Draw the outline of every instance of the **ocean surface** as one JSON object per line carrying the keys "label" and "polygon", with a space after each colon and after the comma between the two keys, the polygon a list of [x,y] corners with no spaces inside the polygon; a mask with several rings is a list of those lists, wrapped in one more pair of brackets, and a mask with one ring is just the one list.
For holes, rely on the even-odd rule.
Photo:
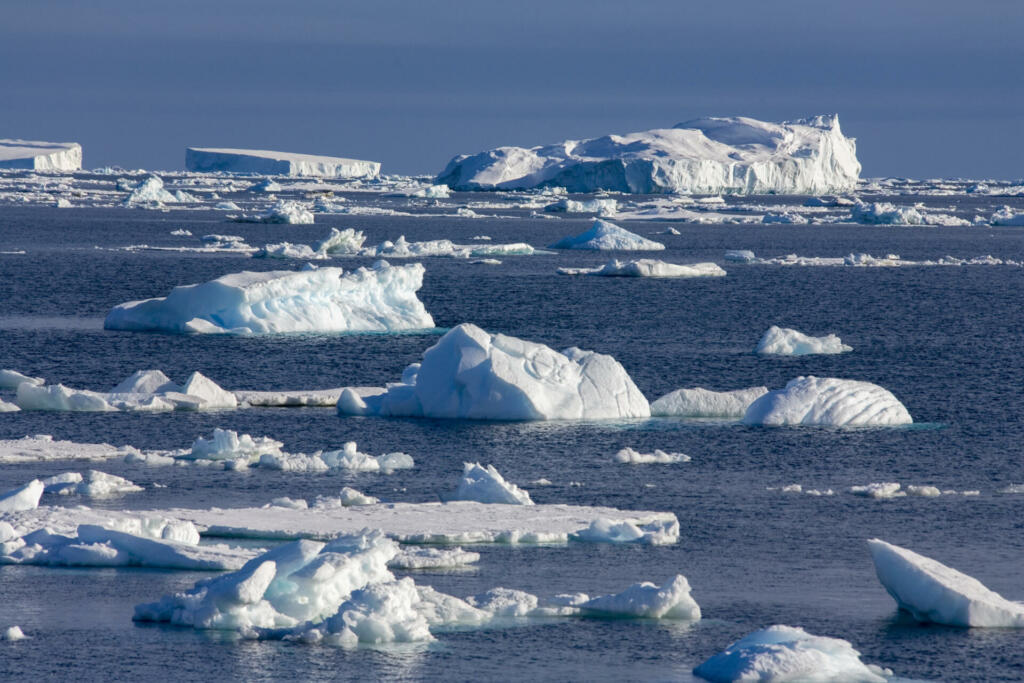
{"label": "ocean surface", "polygon": [[[600,266],[610,255],[571,251],[503,259],[497,267],[455,258],[427,258],[421,299],[441,329],[465,322],[560,348],[576,346],[614,355],[650,400],[684,386],[722,390],[764,385],[776,389],[800,374],[848,378],[879,383],[903,401],[916,423],[903,429],[752,428],[727,421],[672,419],[571,423],[509,423],[339,417],[333,408],[253,409],[219,413],[0,413],[0,439],[47,433],[61,439],[160,449],[184,448],[216,427],[279,439],[291,453],[335,448],[352,439],[368,454],[401,450],[414,456],[417,467],[392,474],[235,472],[196,467],[148,467],[112,461],[91,466],[147,486],[144,492],[106,500],[68,500],[64,503],[124,509],[263,505],[278,496],[313,499],[348,485],[388,501],[434,501],[455,489],[465,461],[491,463],[536,500],[675,512],[683,528],[678,544],[660,547],[620,545],[480,546],[480,564],[456,572],[412,572],[417,582],[462,597],[500,585],[546,596],[567,592],[616,593],[633,583],[686,575],[705,618],[696,624],[638,620],[532,619],[488,629],[443,631],[428,645],[347,650],[299,643],[234,640],[222,634],[132,623],[133,606],[191,586],[204,573],[0,566],[0,628],[18,623],[31,639],[0,645],[0,679],[337,680],[688,680],[693,666],[755,629],[782,623],[850,641],[867,661],[909,679],[975,681],[1024,680],[1024,631],[922,626],[900,613],[876,578],[865,540],[875,537],[913,549],[976,577],[1010,599],[1024,599],[1024,495],[998,492],[1024,480],[1024,268],[1012,266],[790,267],[725,262],[726,249],[751,249],[759,256],[841,256],[859,252],[917,260],[988,255],[1024,260],[1024,228],[831,225],[701,225],[626,221],[619,224],[667,245],[653,257],[676,263],[715,261],[729,271],[727,277],[667,280],[560,276],[557,267]],[[249,244],[318,241],[331,226],[362,229],[371,243],[399,236],[469,243],[478,235],[540,247],[588,228],[592,217],[533,218],[528,210],[472,219],[443,216],[318,216],[316,225],[227,224],[220,212],[0,206],[0,250],[26,252],[0,255],[0,365],[70,386],[105,391],[136,370],[157,367],[178,382],[197,369],[227,389],[294,389],[385,384],[437,340],[439,332],[393,335],[189,336],[103,331],[102,319],[112,306],[241,270],[293,269],[302,262],[253,259],[245,255],[120,249],[129,245],[174,246],[193,242],[169,235],[174,230],[242,235]],[[836,333],[855,351],[837,356],[759,357],[752,350],[771,324],[817,335]],[[887,481],[981,493],[875,500],[849,494],[849,487]],[[0,491],[58,472],[85,469],[79,462],[0,465]],[[691,463],[625,466],[611,457],[625,446],[690,454]],[[955,202],[961,214],[1009,203],[1024,212],[1024,199],[961,197]],[[835,491],[831,497],[781,492],[789,484]],[[900,197],[900,203],[951,204],[950,197]],[[330,263],[347,268],[371,264],[371,258],[342,258]],[[680,235],[654,235],[671,225]]]}

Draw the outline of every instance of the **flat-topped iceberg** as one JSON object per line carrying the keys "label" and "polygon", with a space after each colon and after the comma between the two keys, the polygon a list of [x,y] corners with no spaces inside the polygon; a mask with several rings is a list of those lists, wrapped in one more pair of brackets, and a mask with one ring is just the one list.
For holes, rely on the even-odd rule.
{"label": "flat-topped iceberg", "polygon": [[590,229],[578,235],[564,238],[550,245],[552,249],[611,250],[638,251],[650,251],[665,250],[664,245],[631,232],[612,223],[601,219],[596,219]]}
{"label": "flat-topped iceberg", "polygon": [[202,172],[218,172],[288,176],[305,176],[339,178],[374,178],[378,176],[381,164],[377,162],[335,157],[262,150],[194,147],[186,149],[186,167],[189,171]]}
{"label": "flat-topped iceberg", "polygon": [[880,426],[912,424],[913,420],[903,404],[889,391],[872,383],[852,380],[806,376],[791,380],[783,389],[772,391],[760,397],[749,406],[742,420],[745,424],[776,425]]}
{"label": "flat-topped iceberg", "polygon": [[654,259],[640,259],[625,261],[614,259],[604,265],[596,268],[577,268],[563,267],[558,269],[559,274],[574,275],[587,275],[613,277],[687,278],[706,277],[719,277],[727,275],[726,271],[716,264],[711,262],[688,264],[674,264]]}
{"label": "flat-topped iceberg", "polygon": [[814,635],[798,627],[775,625],[752,633],[737,641],[696,667],[692,672],[697,676],[716,683],[747,681],[771,682],[798,681],[813,682],[840,681],[852,683],[885,683],[892,672],[876,666],[864,664],[860,659],[860,654],[847,640]]}
{"label": "flat-topped iceberg", "polygon": [[653,401],[650,406],[652,416],[707,418],[740,418],[744,416],[750,404],[769,392],[766,386],[720,392],[709,390],[699,387],[690,389],[685,388],[674,391]]}
{"label": "flat-topped iceberg", "polygon": [[708,117],[681,123],[675,127],[525,148],[510,146],[453,158],[435,180],[458,190],[527,189],[541,187],[564,187],[573,192],[613,191],[635,193],[738,193],[823,194],[850,191],[856,186],[861,168],[856,156],[855,140],[842,135],[837,115],[830,115],[779,123],[768,123],[744,117]]}
{"label": "flat-topped iceberg", "polygon": [[49,142],[14,139],[0,139],[0,169],[25,169],[43,171],[73,171],[81,169],[82,159],[82,147],[76,142]]}
{"label": "flat-topped iceberg", "polygon": [[344,391],[338,401],[339,414],[503,420],[601,419],[648,417],[650,413],[647,401],[622,366],[611,356],[573,348],[560,353],[544,345],[501,334],[490,334],[473,324],[462,324],[452,329],[423,354],[422,363],[410,365],[403,374],[402,382],[388,385],[386,393],[362,398],[353,391]]}
{"label": "flat-topped iceberg", "polygon": [[879,581],[902,609],[919,621],[962,627],[991,627],[1024,628],[1024,604],[1008,600],[985,586],[978,580],[927,557],[877,539],[868,541]]}
{"label": "flat-topped iceberg", "polygon": [[809,336],[794,329],[771,326],[760,340],[754,352],[765,355],[790,355],[837,354],[853,351],[852,347],[842,343],[841,339],[834,334],[820,337]]}
{"label": "flat-topped iceberg", "polygon": [[262,334],[308,332],[380,332],[432,328],[435,322],[415,295],[422,285],[424,269],[419,263],[396,267],[379,260],[372,268],[362,268],[346,273],[340,268],[330,267],[298,271],[243,272],[226,275],[206,283],[175,287],[168,296],[118,305],[108,315],[104,324],[105,329],[177,333]]}

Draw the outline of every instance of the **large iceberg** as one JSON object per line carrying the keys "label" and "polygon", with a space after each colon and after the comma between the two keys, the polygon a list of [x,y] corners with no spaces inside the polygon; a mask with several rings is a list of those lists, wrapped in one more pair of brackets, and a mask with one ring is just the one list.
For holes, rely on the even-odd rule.
{"label": "large iceberg", "polygon": [[843,379],[802,376],[790,381],[783,389],[772,391],[755,400],[748,408],[742,420],[745,424],[776,425],[881,426],[911,424],[913,420],[906,408],[891,392],[877,385],[867,382]]}
{"label": "large iceberg", "polygon": [[651,414],[655,416],[709,418],[740,418],[744,416],[748,408],[755,400],[768,393],[767,387],[762,386],[721,392],[713,391],[699,387],[690,389],[685,388],[674,391],[657,399],[650,404]]}
{"label": "large iceberg", "polygon": [[609,250],[638,251],[653,251],[666,249],[664,245],[631,232],[612,223],[601,219],[596,219],[590,229],[578,235],[564,238],[550,245],[552,249]]}
{"label": "large iceberg", "polygon": [[16,139],[0,139],[0,169],[25,169],[47,171],[73,171],[81,169],[82,159],[82,147],[76,142],[53,142],[31,141]]}
{"label": "large iceberg", "polygon": [[432,328],[435,322],[415,295],[422,285],[424,269],[419,263],[396,267],[379,260],[372,268],[362,268],[346,273],[340,268],[332,267],[298,271],[241,272],[226,275],[206,283],[175,287],[167,297],[130,302],[116,306],[108,315],[103,326],[107,329],[180,333],[263,334],[305,332],[380,332]]}
{"label": "large iceberg", "polygon": [[861,168],[856,156],[855,140],[842,135],[836,114],[774,124],[743,117],[708,117],[681,123],[672,128],[606,136],[582,141],[569,140],[551,145],[528,148],[509,146],[475,154],[455,156],[435,180],[458,190],[524,189],[560,186],[574,192],[613,191],[635,193],[740,193],[823,194],[850,191],[856,186]]}
{"label": "large iceberg", "polygon": [[306,176],[340,178],[374,178],[378,176],[381,164],[377,162],[334,157],[261,150],[218,148],[197,148],[186,149],[186,167],[189,171],[202,172],[219,172],[289,176]]}
{"label": "large iceberg", "polygon": [[771,326],[760,340],[755,350],[756,353],[766,355],[794,355],[837,354],[852,351],[852,347],[842,343],[841,339],[836,334],[831,334],[821,337],[810,336],[793,329]]}
{"label": "large iceberg", "polygon": [[573,348],[560,353],[544,345],[501,334],[490,334],[473,324],[462,324],[449,331],[432,347],[424,352],[422,363],[410,365],[403,374],[402,382],[388,385],[387,391],[375,396],[361,397],[351,390],[344,391],[338,401],[339,414],[505,420],[598,419],[650,417],[649,404],[622,366],[611,356]]}
{"label": "large iceberg", "polygon": [[879,580],[901,609],[920,621],[960,627],[997,627],[1024,628],[1024,604],[1008,600],[985,586],[978,580],[934,560],[904,548],[873,538],[868,542]]}

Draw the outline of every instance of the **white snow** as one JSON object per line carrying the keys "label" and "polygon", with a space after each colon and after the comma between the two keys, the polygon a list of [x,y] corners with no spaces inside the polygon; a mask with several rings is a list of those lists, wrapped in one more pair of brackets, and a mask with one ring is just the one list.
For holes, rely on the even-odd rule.
{"label": "white snow", "polygon": [[22,486],[0,494],[0,513],[13,512],[18,512],[37,509],[39,501],[45,489],[45,484],[38,479],[34,479]]}
{"label": "white snow", "polygon": [[306,176],[336,178],[377,178],[381,163],[344,158],[263,150],[191,147],[186,149],[186,168],[191,171],[202,172],[218,172],[288,176]]}
{"label": "white snow", "polygon": [[584,614],[589,614],[624,617],[664,619],[677,619],[691,621],[701,620],[701,610],[690,594],[690,586],[685,576],[680,574],[659,587],[651,582],[638,583],[617,594],[593,598],[578,606]]}
{"label": "white snow", "polygon": [[608,221],[596,219],[590,229],[578,235],[564,238],[550,245],[550,248],[559,249],[611,250],[646,251],[664,250],[665,246],[624,229]]}
{"label": "white snow", "polygon": [[723,651],[709,658],[693,670],[694,675],[716,683],[729,683],[735,681],[762,682],[766,683],[843,681],[853,683],[885,683],[892,672],[873,665],[864,664],[850,642],[842,639],[813,635],[801,628],[782,625],[776,625],[754,632],[733,643]]}
{"label": "white snow", "polygon": [[653,453],[641,453],[629,447],[620,450],[615,454],[614,459],[617,462],[627,464],[670,464],[691,461],[691,456],[681,453],[669,453],[659,449],[655,449]]}
{"label": "white snow", "polygon": [[500,334],[490,334],[472,324],[462,324],[452,329],[423,354],[422,363],[409,365],[400,383],[389,384],[386,392],[376,396],[362,397],[346,389],[338,400],[338,412],[344,414],[509,420],[595,419],[649,417],[649,405],[622,366],[612,356],[571,348],[559,353],[544,345]]}
{"label": "white snow", "polygon": [[473,155],[456,155],[435,180],[457,189],[524,189],[548,186],[563,186],[574,192],[590,192],[602,189],[629,193],[681,193],[820,194],[852,190],[856,185],[861,168],[857,159],[854,139],[843,136],[837,116],[831,115],[775,124],[743,117],[695,119],[669,128],[578,141],[570,140],[548,146],[528,148],[502,147]]}
{"label": "white snow", "polygon": [[911,424],[913,420],[903,404],[887,390],[877,385],[867,382],[843,379],[802,376],[790,381],[784,389],[772,391],[754,401],[747,410],[742,421],[746,424],[779,425],[881,426]]}
{"label": "white snow", "polygon": [[976,579],[931,559],[904,548],[876,539],[868,541],[879,580],[901,609],[909,613],[918,621],[963,627],[987,627],[1024,628],[1024,604],[1010,601],[989,589]]}
{"label": "white snow", "polygon": [[653,401],[650,406],[652,416],[688,417],[703,418],[743,418],[750,404],[769,392],[766,386],[719,392],[698,387],[690,389],[685,388],[674,391]]}
{"label": "white snow", "polygon": [[595,268],[575,268],[563,267],[558,269],[558,273],[570,275],[586,275],[620,277],[686,278],[703,277],[718,277],[726,275],[726,271],[714,263],[675,264],[653,259],[641,259],[625,261],[614,259],[602,266]]}
{"label": "white snow", "polygon": [[464,464],[464,472],[463,477],[455,493],[450,499],[462,501],[474,501],[487,504],[534,505],[528,492],[505,480],[499,472],[491,465],[483,466],[478,463],[468,463]]}
{"label": "white snow", "polygon": [[0,389],[16,389],[21,383],[26,382],[36,385],[40,385],[45,383],[44,378],[32,377],[28,376],[14,370],[6,369],[0,369]]}
{"label": "white snow", "polygon": [[755,349],[755,353],[766,355],[784,355],[788,356],[822,354],[838,354],[853,351],[852,347],[844,344],[838,336],[831,334],[821,337],[810,336],[793,329],[771,326],[762,337]]}
{"label": "white snow", "polygon": [[81,169],[82,159],[82,147],[76,142],[48,142],[13,139],[0,139],[0,169],[27,169],[43,171],[73,171]]}
{"label": "white snow", "polygon": [[419,264],[393,267],[380,260],[371,268],[362,268],[346,273],[340,268],[329,267],[299,271],[240,272],[226,275],[206,283],[174,287],[169,296],[120,304],[109,313],[104,323],[105,329],[186,333],[262,334],[298,332],[369,332],[432,328],[434,322],[414,293],[422,286],[424,267]]}

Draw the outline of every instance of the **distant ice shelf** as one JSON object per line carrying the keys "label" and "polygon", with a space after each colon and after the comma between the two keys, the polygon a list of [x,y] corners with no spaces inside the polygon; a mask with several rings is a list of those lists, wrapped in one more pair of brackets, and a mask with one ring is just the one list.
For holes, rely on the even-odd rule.
{"label": "distant ice shelf", "polygon": [[290,176],[306,176],[336,178],[376,178],[379,174],[381,164],[377,162],[335,157],[263,150],[189,147],[186,151],[186,167],[189,171],[202,172],[219,172]]}
{"label": "distant ice shelf", "polygon": [[76,142],[49,142],[14,139],[0,139],[0,169],[23,169],[53,171],[72,171],[81,169],[82,159],[82,147]]}

